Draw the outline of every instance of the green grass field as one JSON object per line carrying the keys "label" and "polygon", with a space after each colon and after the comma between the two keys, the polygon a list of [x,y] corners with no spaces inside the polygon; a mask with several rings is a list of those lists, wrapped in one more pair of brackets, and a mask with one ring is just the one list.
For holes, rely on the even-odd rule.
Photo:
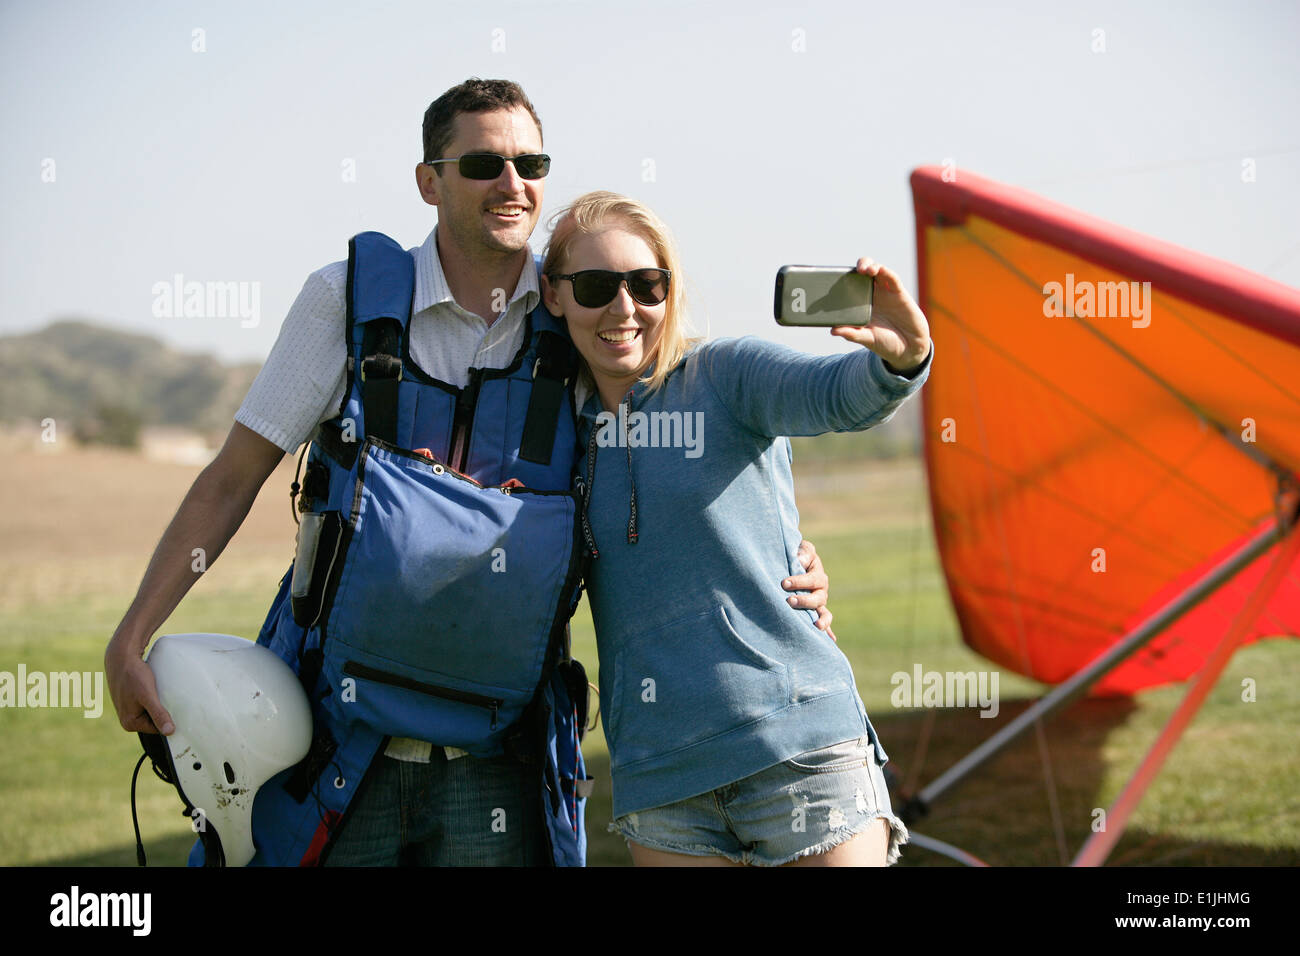
{"label": "green grass field", "polygon": [[[814,461],[803,444],[795,458],[804,531],[817,545],[832,576],[831,605],[840,646],[852,661],[861,695],[890,755],[897,782],[910,789],[925,784],[1022,710],[1043,689],[1002,671],[1000,714],[983,720],[974,709],[901,710],[890,706],[891,676],[895,671],[988,669],[959,640],[932,545],[921,469],[917,461]],[[136,457],[105,452],[40,455],[18,449],[13,491],[26,507],[6,518],[0,548],[0,670],[100,671],[105,642],[121,617],[152,548],[197,469],[149,464]],[[1145,798],[1109,862],[1121,865],[1295,865],[1300,862],[1300,768],[1295,743],[1300,707],[1300,650],[1290,639],[1260,642],[1238,653]],[[1185,690],[1168,686],[1129,700],[1085,700],[1017,742],[941,801],[916,830],[959,846],[994,865],[1056,865],[1069,860],[1090,832],[1094,809],[1109,806]],[[98,720],[69,709],[0,709],[0,865],[135,865],[128,784],[139,749],[136,737],[120,731],[106,695]],[[254,636],[292,551],[292,528],[285,495],[291,472],[285,466],[273,476],[241,533],[161,631],[212,631]],[[144,768],[137,802],[151,865],[180,865],[193,839],[177,797]],[[599,729],[583,746],[598,786],[587,813],[591,865],[629,864],[623,841],[605,832],[610,818],[609,760]],[[598,683],[594,637],[584,605],[575,624],[575,652]],[[908,847],[901,865],[953,865],[932,853]],[[1239,686],[1247,676],[1258,682],[1258,701],[1242,703]],[[658,582],[668,600],[673,582]]]}

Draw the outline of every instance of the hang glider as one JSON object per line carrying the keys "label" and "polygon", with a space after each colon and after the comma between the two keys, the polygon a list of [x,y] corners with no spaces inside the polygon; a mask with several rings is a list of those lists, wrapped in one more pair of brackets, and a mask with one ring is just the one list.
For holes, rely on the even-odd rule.
{"label": "hang glider", "polygon": [[[1300,488],[1300,292],[1226,263],[1145,236],[966,172],[925,166],[912,174],[918,257],[918,300],[931,325],[939,356],[923,394],[924,450],[938,551],[963,639],[972,649],[1000,666],[1057,687],[1040,702],[915,797],[908,810],[915,819],[935,798],[1041,717],[1080,696],[1126,694],[1198,675],[1196,684],[1122,797],[1133,805],[1235,647],[1264,637],[1300,635],[1300,534],[1295,534]],[[1100,862],[1105,853],[1094,847],[1082,862]]]}

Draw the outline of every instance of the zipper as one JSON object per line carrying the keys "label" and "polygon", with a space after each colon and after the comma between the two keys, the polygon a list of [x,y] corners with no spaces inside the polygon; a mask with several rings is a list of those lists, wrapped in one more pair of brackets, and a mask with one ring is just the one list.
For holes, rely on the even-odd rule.
{"label": "zipper", "polygon": [[378,670],[354,661],[346,661],[343,667],[343,673],[360,678],[390,685],[445,699],[466,703],[489,710],[491,715],[490,730],[496,730],[498,723],[498,711],[505,701],[470,692],[436,686],[405,677]]}
{"label": "zipper", "polygon": [[465,472],[476,404],[485,369],[471,367],[467,384],[458,394],[455,409],[451,450],[452,467],[459,472]]}

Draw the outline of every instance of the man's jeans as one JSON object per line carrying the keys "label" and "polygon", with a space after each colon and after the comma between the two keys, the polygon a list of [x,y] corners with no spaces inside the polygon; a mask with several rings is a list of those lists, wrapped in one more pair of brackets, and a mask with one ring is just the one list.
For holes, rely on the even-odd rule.
{"label": "man's jeans", "polygon": [[546,842],[539,817],[539,773],[509,756],[481,759],[466,755],[449,761],[441,747],[434,747],[429,764],[405,762],[380,754],[375,759],[377,763],[351,808],[344,828],[326,857],[325,866],[475,866],[536,866],[545,862]]}

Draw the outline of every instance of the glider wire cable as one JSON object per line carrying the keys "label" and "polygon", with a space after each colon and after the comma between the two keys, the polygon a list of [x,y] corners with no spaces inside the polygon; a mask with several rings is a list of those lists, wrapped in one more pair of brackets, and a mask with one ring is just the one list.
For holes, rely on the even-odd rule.
{"label": "glider wire cable", "polygon": [[[1086,506],[1047,490],[1038,488],[1039,494],[1128,540],[1146,553],[1154,564],[1167,564],[1170,574],[1180,574],[1201,561],[1199,557],[1171,544],[1163,548],[1136,535],[1121,521],[1095,513]],[[1040,611],[1049,612],[1064,621],[1079,618],[1079,611],[1069,606],[1069,599],[1088,604],[1106,613],[1123,614],[1127,609],[1108,606],[1094,595],[1072,589],[1066,580],[1048,580],[1034,576],[1022,568],[1020,572],[1021,580],[1035,580],[1049,587],[1061,600],[1057,602],[1034,601],[1034,606]],[[1181,682],[1186,677],[1168,669],[1160,659],[1140,652],[1143,666],[1160,674],[1171,682]],[[1010,591],[995,590],[966,580],[964,585],[989,597],[1004,597],[1010,600],[1020,599]],[[1162,640],[1162,646],[1170,650],[1178,648],[1190,649],[1185,639],[1170,630]],[[996,462],[988,461],[959,445],[953,445],[954,453],[969,454],[977,461],[991,468],[1001,469]],[[1226,625],[1231,623],[1231,616],[1215,607],[1214,612]],[[1224,588],[1239,594],[1241,585],[1234,581],[1225,583]],[[1238,531],[1245,534],[1254,528],[1243,519]],[[1190,461],[1201,449],[1196,446],[1183,461]],[[1058,639],[1067,643],[1072,640],[1068,633],[1061,633]],[[1123,635],[1118,630],[1115,634],[1117,639]],[[1280,631],[1286,628],[1277,621]],[[947,311],[938,306],[936,312]]]}
{"label": "glider wire cable", "polygon": [[[926,512],[926,502],[929,491],[928,478],[922,463],[921,493],[917,497],[913,524],[909,611],[908,618],[906,648],[908,659],[916,660],[917,617],[919,600],[919,572]],[[936,718],[935,708],[925,708],[920,729],[914,745],[911,762],[906,772],[905,780],[900,782],[900,796],[909,797],[920,787],[920,776],[928,750],[928,746]]]}
{"label": "glider wire cable", "polygon": [[[1041,714],[1035,717],[1034,723],[1038,754],[1043,773],[1053,831],[1061,864],[1068,864],[1069,860],[1053,772]],[[1032,673],[1024,619],[1022,614],[1020,596],[1012,586],[1012,605],[1015,630],[1020,651],[1023,673]],[[1009,583],[1014,581],[1016,569],[1011,555],[1009,538],[1001,510],[995,512],[996,520],[998,549],[1000,553],[1003,573]],[[971,407],[975,413],[978,439],[986,461],[991,461],[985,414],[976,391],[973,377],[969,377]],[[967,366],[971,366],[970,345],[969,336],[962,335],[962,354]],[[953,267],[951,257],[944,257],[948,269],[947,282],[949,288],[958,289],[952,273]],[[967,313],[959,300],[956,304],[959,315]],[[963,226],[959,231],[969,239],[969,232]]]}
{"label": "glider wire cable", "polygon": [[[1234,436],[1234,431],[1211,415],[1188,396],[1184,394],[1112,339],[1100,332],[1093,323],[1079,321],[1077,325],[1091,334],[1184,405],[1193,414],[1216,430],[1230,445],[1256,462],[1283,478],[1290,478],[1290,470],[1259,449],[1253,448]],[[973,244],[977,245],[1019,279],[1037,292],[1041,289],[1023,270],[963,226],[960,230]],[[1225,354],[1232,354],[1225,349]]]}

